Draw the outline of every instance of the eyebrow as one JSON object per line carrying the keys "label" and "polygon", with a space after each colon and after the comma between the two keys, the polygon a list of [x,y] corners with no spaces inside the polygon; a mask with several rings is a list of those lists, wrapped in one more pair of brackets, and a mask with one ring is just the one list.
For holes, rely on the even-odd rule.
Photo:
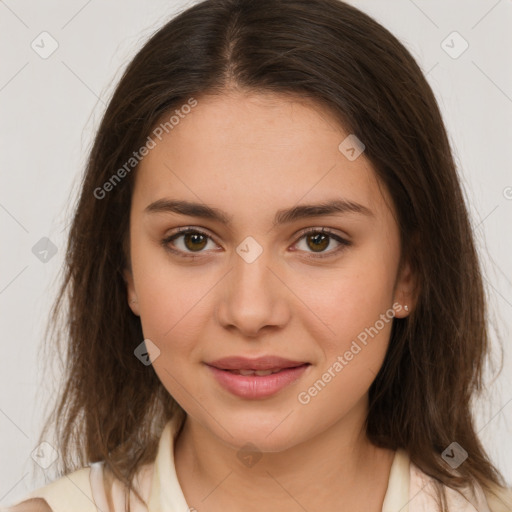
{"label": "eyebrow", "polygon": [[[344,199],[335,199],[317,204],[308,204],[295,206],[288,209],[277,210],[273,223],[274,226],[282,224],[291,223],[297,220],[301,219],[333,214],[354,213],[370,216],[374,215],[370,209],[358,203]],[[143,210],[147,213],[174,213],[217,221],[227,226],[231,226],[233,218],[221,210],[204,204],[181,200],[172,200],[163,198],[151,203]]]}

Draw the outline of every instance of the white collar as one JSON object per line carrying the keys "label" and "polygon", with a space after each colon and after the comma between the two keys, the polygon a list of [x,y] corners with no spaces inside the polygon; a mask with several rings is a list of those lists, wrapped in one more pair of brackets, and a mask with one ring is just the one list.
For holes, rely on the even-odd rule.
{"label": "white collar", "polygon": [[[154,466],[151,489],[148,505],[149,512],[169,512],[190,510],[179,483],[174,462],[174,440],[182,424],[182,418],[177,417],[170,420],[166,425],[162,433]],[[409,458],[406,452],[400,449],[396,451],[390,471],[390,476],[388,486],[383,504],[382,512],[409,512]],[[165,481],[165,485],[160,484]]]}

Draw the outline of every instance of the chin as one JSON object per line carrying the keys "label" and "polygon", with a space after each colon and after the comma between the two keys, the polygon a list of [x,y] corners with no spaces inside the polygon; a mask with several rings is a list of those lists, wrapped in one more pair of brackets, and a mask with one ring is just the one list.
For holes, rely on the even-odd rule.
{"label": "chin", "polygon": [[214,426],[216,434],[227,444],[237,451],[247,449],[248,444],[254,445],[260,452],[269,453],[275,453],[284,451],[289,449],[303,441],[300,430],[298,433],[294,425],[281,417],[277,420],[263,420],[260,415],[250,417],[246,417],[238,421],[226,421],[222,423],[227,432],[223,428],[218,425]]}

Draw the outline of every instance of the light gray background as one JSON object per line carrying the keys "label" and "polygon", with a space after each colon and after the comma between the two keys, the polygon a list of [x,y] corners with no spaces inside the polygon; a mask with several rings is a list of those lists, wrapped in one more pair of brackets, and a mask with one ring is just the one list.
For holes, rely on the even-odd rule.
{"label": "light gray background", "polygon": [[[56,288],[57,273],[62,264],[66,232],[70,219],[70,200],[76,196],[77,187],[94,131],[122,70],[147,38],[176,12],[194,2],[163,0],[96,0],[48,1],[0,0],[0,103],[1,107],[0,268],[1,353],[0,372],[0,503],[9,504],[21,498],[29,491],[53,479],[52,468],[38,472],[31,458],[41,427],[45,404],[58,385],[59,374],[43,375],[38,357],[43,331]],[[512,486],[512,378],[511,328],[512,324],[512,250],[510,231],[512,216],[512,178],[510,152],[512,101],[512,31],[512,0],[392,0],[351,0],[352,4],[369,13],[398,36],[418,60],[440,103],[469,200],[481,255],[484,259],[491,311],[502,337],[506,357],[504,371],[492,385],[494,399],[478,406],[476,424],[485,447]],[[47,60],[40,57],[30,45],[45,30],[58,42],[58,48]],[[440,44],[455,30],[469,43],[468,49],[457,58],[450,57]],[[57,248],[57,254],[44,263],[32,253],[32,247],[43,237],[49,237]],[[461,40],[451,37],[446,42],[455,52],[461,48]]]}

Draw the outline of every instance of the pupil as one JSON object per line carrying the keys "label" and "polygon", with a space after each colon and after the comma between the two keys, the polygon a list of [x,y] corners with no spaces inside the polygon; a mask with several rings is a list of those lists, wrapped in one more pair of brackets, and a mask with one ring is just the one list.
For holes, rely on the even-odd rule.
{"label": "pupil", "polygon": [[[204,236],[196,233],[197,234],[185,234],[185,243],[188,249],[194,250],[195,249],[201,250],[204,246],[206,241]],[[307,240],[313,241],[313,245],[309,248],[324,250],[328,245],[328,236],[321,234],[310,235]],[[201,247],[191,247],[189,242],[192,242],[192,245],[196,245],[199,243]],[[198,239],[204,239],[201,241]]]}
{"label": "pupil", "polygon": [[186,245],[188,249],[194,250],[195,249],[199,249],[199,250],[203,248],[205,244],[205,240],[203,240],[203,243],[201,247],[193,247],[189,246],[189,241],[193,240],[193,244],[199,243],[197,241],[198,238],[205,238],[203,235],[199,234],[190,234],[190,233],[185,235],[185,245]]}
{"label": "pupil", "polygon": [[[309,239],[315,239],[314,244],[313,248],[312,246],[311,248],[316,249],[320,248],[321,249],[325,249],[328,245],[328,237],[324,234],[318,233],[320,234],[310,235]],[[319,241],[320,237],[324,238],[322,239],[324,240]],[[327,240],[327,244],[325,243]],[[323,242],[323,245],[319,245],[322,244]],[[320,242],[320,243],[317,242],[321,241]]]}

